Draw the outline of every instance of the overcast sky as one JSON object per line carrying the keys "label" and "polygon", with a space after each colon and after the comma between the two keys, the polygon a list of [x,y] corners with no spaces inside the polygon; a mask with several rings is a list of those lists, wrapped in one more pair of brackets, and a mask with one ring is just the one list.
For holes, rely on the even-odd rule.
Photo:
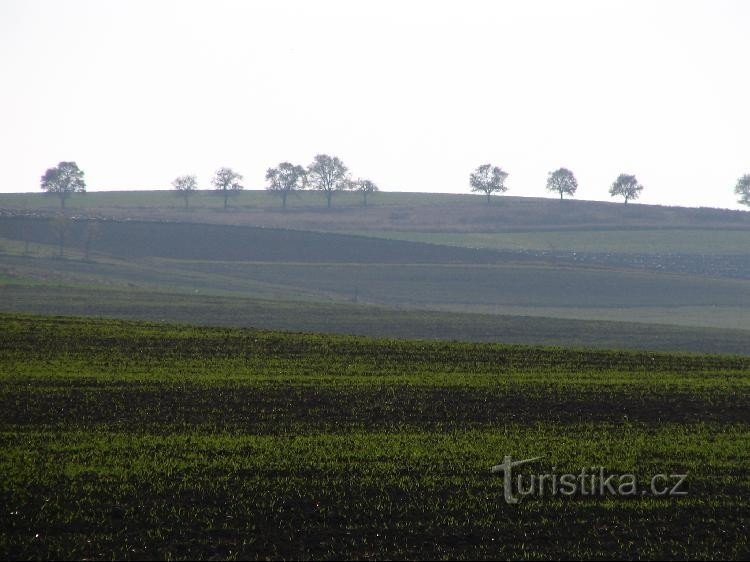
{"label": "overcast sky", "polygon": [[545,196],[546,173],[564,165],[579,178],[578,199],[609,200],[608,187],[619,173],[634,173],[645,187],[641,202],[740,208],[732,191],[738,177],[750,169],[750,1],[547,1],[489,2],[219,1],[0,0],[0,192],[39,191],[39,176],[61,160],[74,160],[85,172],[89,190],[166,189],[177,175],[193,173],[206,188],[215,169],[228,165],[244,175],[247,188],[263,188],[265,169],[284,160],[307,165],[318,152],[341,156],[355,177],[371,178],[384,190],[468,193],[468,174],[478,165],[488,161],[508,171],[508,195]]}

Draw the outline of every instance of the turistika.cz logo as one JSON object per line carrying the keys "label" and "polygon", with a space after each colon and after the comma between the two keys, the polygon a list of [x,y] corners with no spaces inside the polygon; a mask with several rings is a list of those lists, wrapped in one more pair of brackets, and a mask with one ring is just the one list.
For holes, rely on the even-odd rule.
{"label": "turistika.cz logo", "polygon": [[621,497],[644,496],[662,497],[667,496],[683,496],[689,494],[685,489],[686,474],[657,474],[651,477],[649,486],[640,486],[635,474],[609,474],[604,466],[585,467],[577,474],[572,473],[558,474],[554,466],[551,473],[525,475],[513,469],[542,459],[538,457],[513,461],[510,455],[504,457],[503,462],[490,468],[492,474],[502,474],[504,479],[504,499],[509,505],[518,503],[520,497],[531,496],[608,496]]}

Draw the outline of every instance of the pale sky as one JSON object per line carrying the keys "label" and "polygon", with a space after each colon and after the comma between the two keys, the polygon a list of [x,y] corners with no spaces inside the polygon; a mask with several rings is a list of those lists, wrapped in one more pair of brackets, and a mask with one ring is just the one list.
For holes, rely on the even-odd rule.
{"label": "pale sky", "polygon": [[84,170],[89,190],[168,189],[175,176],[195,173],[204,189],[217,168],[228,165],[244,175],[246,188],[264,188],[265,169],[284,161],[307,165],[318,152],[340,156],[355,177],[369,178],[388,191],[469,192],[468,177],[473,168],[488,161],[508,171],[509,196],[555,196],[545,191],[547,172],[562,166],[572,169],[580,182],[576,199],[611,200],[607,189],[619,173],[633,173],[645,187],[640,202],[741,208],[732,190],[739,176],[750,171],[750,1],[453,1],[212,1],[0,0],[0,192],[39,191],[39,176],[62,160],[74,160]]}

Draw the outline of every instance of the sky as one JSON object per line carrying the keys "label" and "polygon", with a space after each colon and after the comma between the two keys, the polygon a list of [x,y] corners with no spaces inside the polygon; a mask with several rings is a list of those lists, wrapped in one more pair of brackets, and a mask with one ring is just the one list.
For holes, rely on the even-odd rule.
{"label": "sky", "polygon": [[740,208],[733,190],[739,176],[750,173],[750,7],[748,0],[610,1],[330,1],[0,0],[0,192],[39,192],[40,175],[60,161],[74,160],[85,171],[88,190],[169,189],[175,176],[196,173],[201,188],[208,188],[215,169],[227,165],[243,175],[246,189],[263,189],[266,169],[286,160],[307,166],[319,152],[339,156],[355,178],[371,178],[382,190],[468,193],[470,171],[487,161],[508,171],[508,196],[556,196],[544,190],[549,171],[569,167],[579,180],[577,199],[612,200],[607,190],[619,173],[635,174],[644,187],[640,203]]}

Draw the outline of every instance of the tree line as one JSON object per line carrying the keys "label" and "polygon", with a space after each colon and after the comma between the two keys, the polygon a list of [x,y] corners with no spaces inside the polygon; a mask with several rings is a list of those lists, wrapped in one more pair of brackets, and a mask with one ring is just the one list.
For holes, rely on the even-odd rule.
{"label": "tree line", "polygon": [[[479,166],[470,176],[470,185],[473,192],[485,192],[489,204],[492,193],[504,193],[508,189],[504,182],[509,174],[500,168],[491,164],[485,164]],[[546,187],[548,191],[559,193],[561,201],[565,195],[573,197],[579,184],[572,171],[566,168],[560,168],[552,172],[549,172]],[[611,196],[623,196],[625,204],[630,200],[634,200],[638,198],[643,188],[634,175],[620,174],[610,187],[609,192]],[[744,177],[750,180],[750,175]],[[750,192],[750,185],[746,188]]]}
{"label": "tree line", "polygon": [[[377,185],[369,179],[354,179],[349,175],[348,170],[340,158],[319,153],[306,168],[289,162],[280,162],[277,167],[268,168],[265,177],[268,191],[280,197],[282,204],[282,209],[286,210],[288,197],[306,189],[318,191],[325,195],[327,202],[327,207],[331,208],[333,195],[337,192],[346,190],[360,192],[363,197],[363,205],[367,205],[367,196],[378,191]],[[241,182],[244,177],[229,168],[221,168],[215,174],[211,181],[213,188],[224,196],[224,209],[228,204],[228,198],[243,189]],[[199,188],[196,175],[185,175],[175,179],[172,184],[174,188],[185,200],[185,205],[188,209],[190,195]]]}
{"label": "tree line", "polygon": [[[286,209],[288,197],[306,189],[318,191],[325,195],[328,209],[332,206],[333,195],[337,192],[346,190],[362,193],[363,205],[367,206],[367,196],[379,190],[376,184],[367,179],[352,179],[340,158],[319,153],[307,168],[287,162],[281,162],[278,166],[268,169],[265,177],[268,191],[280,197],[282,204],[282,209]],[[48,193],[58,196],[63,210],[66,201],[73,193],[84,192],[86,187],[83,172],[75,162],[60,162],[57,166],[47,169],[41,180],[41,189]],[[509,174],[499,167],[488,163],[478,166],[470,175],[469,181],[472,191],[485,193],[488,204],[493,194],[508,191],[505,182]],[[211,180],[212,187],[223,196],[225,209],[228,205],[229,198],[244,189],[242,175],[227,167],[223,167],[216,172]],[[548,174],[546,190],[559,193],[561,201],[565,195],[574,196],[578,183],[573,173],[568,168],[560,168]],[[633,175],[620,174],[609,188],[610,196],[624,196],[624,202],[637,199],[644,188]],[[197,176],[185,175],[176,178],[172,183],[174,189],[185,201],[185,207],[189,208],[189,198],[198,188]],[[739,203],[750,206],[750,174],[746,174],[738,179],[734,189]]]}

